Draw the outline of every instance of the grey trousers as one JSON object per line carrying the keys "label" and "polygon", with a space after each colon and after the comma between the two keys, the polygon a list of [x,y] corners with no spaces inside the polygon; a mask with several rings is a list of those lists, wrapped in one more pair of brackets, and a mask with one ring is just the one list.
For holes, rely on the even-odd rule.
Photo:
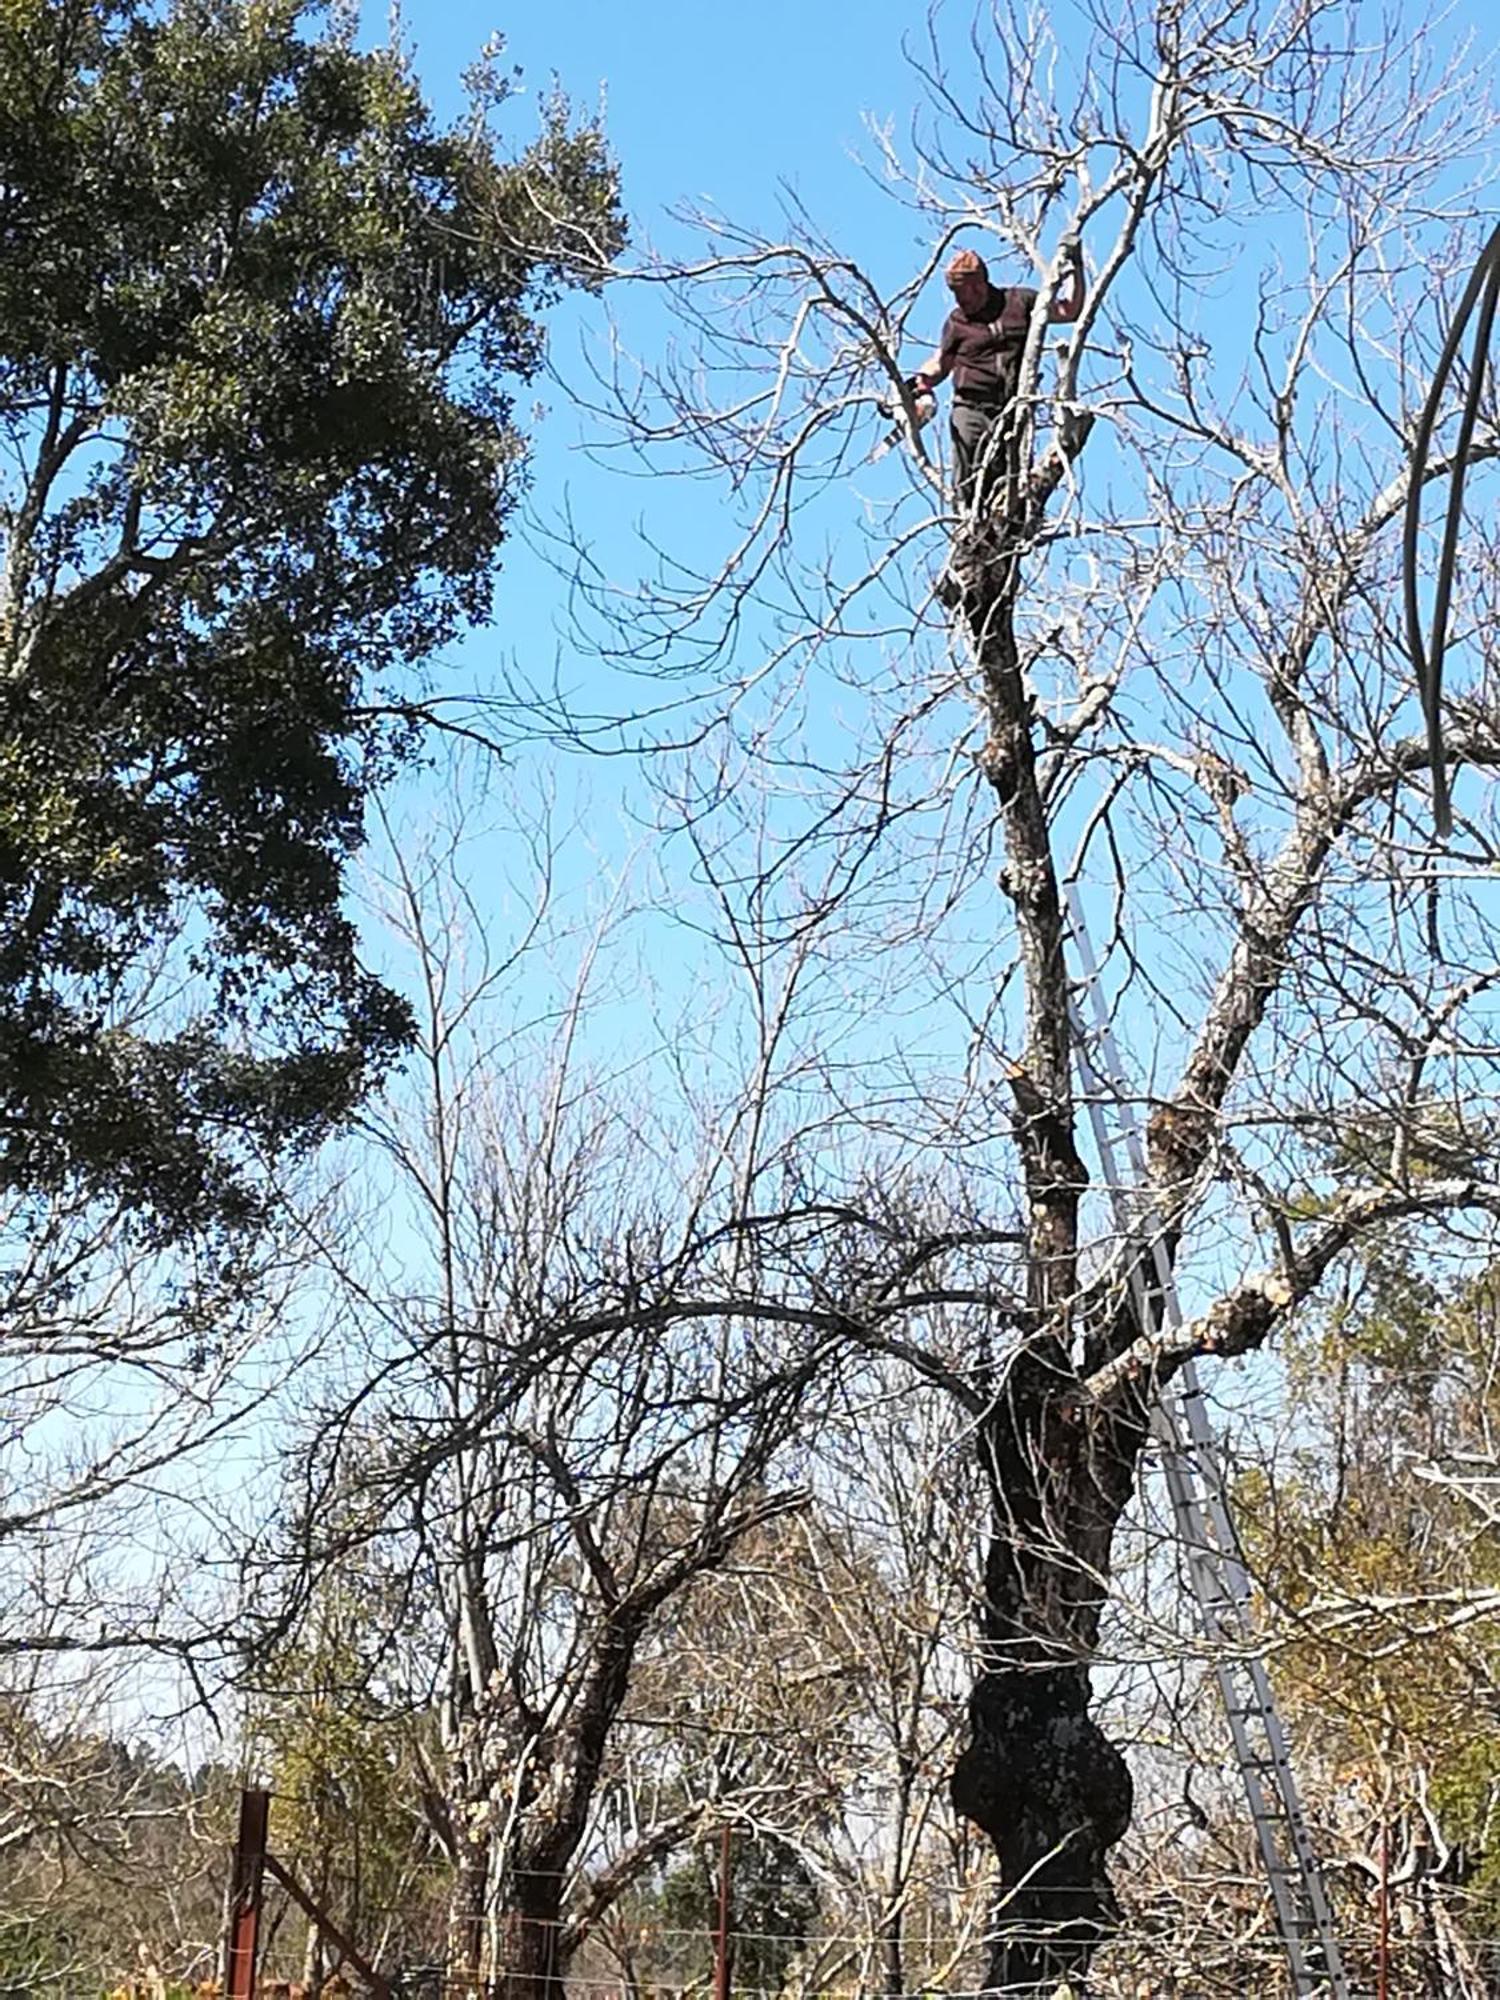
{"label": "grey trousers", "polygon": [[996,448],[985,465],[986,445],[1008,406],[1002,402],[984,405],[960,401],[956,397],[951,407],[950,430],[954,453],[954,500],[957,511],[968,513],[974,509],[981,467],[986,487],[994,482],[1003,468],[1000,453]]}

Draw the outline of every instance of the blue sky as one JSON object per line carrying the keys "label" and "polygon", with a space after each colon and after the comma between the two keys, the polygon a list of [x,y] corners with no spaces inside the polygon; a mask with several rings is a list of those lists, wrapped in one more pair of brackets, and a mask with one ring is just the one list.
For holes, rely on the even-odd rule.
{"label": "blue sky", "polygon": [[[895,287],[926,249],[917,219],[891,202],[858,163],[873,158],[866,120],[889,124],[901,140],[922,94],[902,44],[925,49],[924,10],[879,0],[860,6],[796,6],[782,0],[754,9],[697,7],[669,0],[630,9],[591,0],[508,19],[461,0],[456,5],[410,7],[402,30],[440,114],[459,110],[461,70],[498,29],[531,97],[545,93],[554,77],[581,108],[605,98],[605,127],[619,159],[637,246],[677,244],[672,205],[702,201],[754,227],[774,230],[788,190],[882,282]],[[638,512],[650,509],[657,537],[686,539],[712,531],[720,499],[707,488],[671,489],[631,482],[598,467],[579,446],[595,429],[555,381],[538,389],[545,408],[536,428],[531,518],[545,524],[566,504],[597,538],[609,567],[625,575],[644,560],[632,539]],[[558,877],[565,891],[602,896],[611,872],[627,855],[649,853],[636,772],[626,762],[596,763],[542,753],[510,767],[517,786],[544,785],[558,801],[559,825],[572,830]],[[544,681],[552,668],[585,699],[606,684],[602,668],[576,647],[567,625],[564,586],[521,533],[511,543],[492,630],[473,635],[448,668],[461,680],[483,683],[501,655]],[[1227,271],[1193,303],[1202,336],[1227,354],[1244,345],[1243,267]],[[554,353],[563,378],[576,375],[580,343],[599,338],[604,314],[587,300],[554,316]],[[1479,55],[1494,56],[1500,31],[1478,0],[1463,0],[1430,28],[1439,45],[1474,35]],[[652,301],[622,287],[608,296],[628,341],[648,350],[657,334]],[[972,16],[965,6],[947,6],[941,11],[943,49],[963,75]],[[1366,32],[1383,17],[1399,33],[1430,21],[1427,7],[1357,10]],[[918,317],[914,364],[937,329],[947,301],[935,284]],[[1130,485],[1137,472],[1093,451],[1085,476]],[[687,958],[657,952],[656,967],[667,984],[692,977]],[[508,861],[497,847],[493,878],[499,906],[512,898]],[[525,95],[514,106],[511,128],[519,145],[532,126]],[[1053,14],[1065,50],[1074,6],[1058,5]],[[370,11],[371,34],[384,32],[384,13]],[[846,508],[852,520],[860,502],[854,481]]]}
{"label": "blue sky", "polygon": [[[620,163],[636,254],[686,241],[670,213],[675,204],[704,204],[773,231],[789,190],[831,225],[848,231],[859,258],[894,286],[920,258],[922,241],[915,219],[899,214],[858,161],[871,159],[866,115],[903,127],[919,94],[900,45],[922,19],[893,6],[806,8],[778,0],[758,9],[698,8],[674,0],[630,10],[598,0],[506,17],[464,0],[453,6],[412,5],[401,30],[439,115],[460,112],[462,71],[496,31],[524,77],[506,129],[519,146],[534,128],[533,102],[558,82],[581,112],[603,103],[606,132]],[[533,479],[529,517],[509,545],[491,629],[473,634],[444,666],[449,684],[484,685],[502,661],[544,681],[552,672],[594,706],[607,678],[568,629],[565,587],[537,547],[536,526],[553,522],[565,506],[588,525],[615,574],[632,576],[642,560],[634,529],[643,508],[678,546],[699,532],[717,533],[700,487],[679,498],[600,470],[582,447],[599,432],[554,380],[534,391],[544,413],[533,427]],[[557,878],[562,892],[602,906],[615,867],[650,873],[636,773],[629,765],[563,759],[545,752],[513,762],[508,775],[523,796],[546,790],[568,835]],[[581,353],[602,338],[606,314],[596,300],[565,303],[550,320],[554,361],[563,377],[581,377]],[[475,861],[495,886],[498,927],[524,920],[528,870],[514,845],[500,838]],[[654,301],[616,289],[607,302],[631,342],[651,348]],[[653,953],[654,970],[679,998],[695,976],[678,949]],[[383,38],[387,16],[378,5],[366,11],[367,34]],[[937,286],[924,339],[935,334],[947,301]],[[420,819],[430,794],[419,784],[404,807]],[[627,1040],[633,1027],[626,1007],[618,1031]]]}
{"label": "blue sky", "polygon": [[626,172],[628,204],[649,231],[670,203],[705,196],[726,208],[746,206],[768,217],[782,179],[811,197],[847,183],[847,151],[860,144],[863,114],[903,117],[914,95],[899,47],[921,15],[879,0],[867,7],[794,5],[791,0],[765,0],[759,7],[694,6],[682,0],[651,0],[636,9],[588,0],[553,9],[509,10],[506,19],[469,0],[438,8],[418,2],[405,17],[422,73],[439,107],[454,101],[456,78],[490,33],[499,31],[531,90],[543,89],[554,74],[575,102],[591,105],[607,93],[607,124]]}
{"label": "blue sky", "polygon": [[[847,232],[853,253],[894,287],[920,258],[922,242],[914,221],[897,212],[860,163],[871,160],[866,115],[903,126],[919,93],[900,47],[922,18],[881,0],[872,8],[798,6],[779,0],[760,8],[694,7],[677,0],[627,9],[598,0],[501,21],[467,0],[453,8],[413,8],[406,25],[425,82],[440,110],[458,102],[456,81],[477,48],[497,25],[532,97],[543,94],[555,78],[580,110],[604,103],[605,127],[621,167],[635,255],[690,242],[670,211],[700,204],[773,233],[789,191],[833,229]],[[599,475],[577,448],[599,428],[574,410],[555,385],[542,386],[546,415],[535,431],[533,511],[548,520],[566,500],[597,528],[634,518],[643,496],[626,481]],[[555,579],[513,547],[501,603],[512,650],[550,656],[559,595]],[[604,315],[588,301],[553,317],[553,353],[564,376],[578,376],[580,350],[600,338]],[[654,302],[616,289],[608,299],[628,338],[650,348]],[[693,504],[667,511],[680,534],[695,526]],[[519,101],[512,122],[518,137],[530,131],[529,107]],[[930,331],[935,334],[947,301],[935,287]],[[636,556],[624,536],[613,544],[626,565]]]}
{"label": "blue sky", "polygon": [[[880,282],[893,288],[919,263],[926,247],[918,220],[893,203],[864,169],[874,158],[866,121],[890,125],[899,143],[923,94],[906,53],[928,53],[926,10],[891,0],[809,6],[778,0],[753,8],[688,5],[686,0],[649,0],[633,9],[598,0],[495,14],[485,0],[411,1],[401,30],[440,114],[458,112],[462,70],[497,31],[524,77],[510,130],[523,143],[532,123],[526,98],[544,94],[555,78],[580,108],[604,100],[606,129],[619,161],[637,246],[674,247],[685,240],[669,214],[675,204],[704,202],[751,226],[774,231],[787,191]],[[598,431],[555,382],[537,389],[545,412],[534,428],[532,515],[546,523],[567,503],[626,565],[638,560],[630,527],[644,503],[661,511],[664,497],[599,471],[578,447]],[[466,664],[481,673],[497,646],[540,673],[560,652],[574,680],[588,676],[587,664],[566,658],[561,584],[517,540],[511,546],[494,632],[474,636]],[[1500,30],[1484,0],[1466,0],[1441,11],[1403,0],[1392,8],[1354,7],[1367,33],[1381,18],[1393,24],[1393,38],[1422,23],[1440,45],[1473,36],[1479,54],[1494,57]],[[600,336],[604,318],[596,302],[559,309],[552,320],[553,354],[564,378],[578,379],[581,347]],[[1239,332],[1243,312],[1232,272],[1196,303],[1208,341]],[[627,340],[649,351],[653,340],[652,302],[626,289],[608,295]],[[963,77],[974,10],[957,3],[938,9],[943,55]],[[914,321],[913,366],[942,321],[947,295],[934,283]],[[687,505],[666,504],[664,516],[686,535],[704,528],[700,490]],[[1065,52],[1068,22],[1082,19],[1074,0],[1060,0],[1051,13]],[[385,33],[384,9],[367,6],[368,32]]]}

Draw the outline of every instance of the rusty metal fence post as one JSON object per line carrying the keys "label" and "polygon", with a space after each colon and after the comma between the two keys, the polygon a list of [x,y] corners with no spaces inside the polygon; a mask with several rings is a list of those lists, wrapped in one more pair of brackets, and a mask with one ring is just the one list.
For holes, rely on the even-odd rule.
{"label": "rusty metal fence post", "polygon": [[253,2000],[269,1814],[269,1792],[248,1789],[241,1794],[239,1822],[232,1866],[224,1984],[226,2000]]}
{"label": "rusty metal fence post", "polygon": [[341,1928],[268,1849],[269,1791],[244,1789],[241,1794],[239,1828],[232,1862],[224,1982],[225,2000],[254,2000],[259,1927],[265,1878],[268,1873],[357,1974],[375,2000],[392,2000],[390,1981],[363,1954]]}

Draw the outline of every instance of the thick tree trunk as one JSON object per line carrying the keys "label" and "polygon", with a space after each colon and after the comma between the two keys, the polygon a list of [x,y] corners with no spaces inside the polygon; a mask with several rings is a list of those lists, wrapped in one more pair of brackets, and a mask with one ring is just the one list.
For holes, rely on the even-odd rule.
{"label": "thick tree trunk", "polygon": [[951,1789],[956,1808],[989,1837],[998,1860],[1000,1885],[990,1930],[986,1986],[1009,1994],[1049,1996],[1064,1979],[1080,1991],[1095,1952],[1119,1919],[1105,1859],[1130,1824],[1132,1785],[1127,1765],[1090,1715],[1090,1667],[1097,1645],[1114,1528],[1132,1492],[1144,1425],[1080,1406],[1076,1375],[1053,1354],[1045,1366],[1033,1351],[1018,1356],[985,1431],[984,1450],[994,1509],[981,1612],[982,1661],[969,1702],[970,1738],[955,1767]]}
{"label": "thick tree trunk", "polygon": [[561,1992],[560,1948],[563,1876],[547,1870],[526,1868],[507,1882],[500,1920],[495,1985],[498,2000],[557,2000]]}
{"label": "thick tree trunk", "polygon": [[563,1878],[560,1872],[518,1860],[497,1884],[491,1877],[496,1863],[488,1841],[465,1843],[459,1851],[449,1902],[447,1978],[456,1991],[487,1995],[487,2000],[558,2000],[562,1969],[560,1953]]}
{"label": "thick tree trunk", "polygon": [[971,1738],[955,1769],[951,1788],[956,1806],[990,1837],[1000,1866],[1001,1887],[989,1932],[985,1985],[1007,1994],[1049,1996],[1064,1978],[1078,1990],[1096,1950],[1117,1924],[1118,1910],[1105,1865],[1108,1850],[1129,1827],[1132,1786],[1126,1763],[1089,1714],[1088,1669],[1070,1671],[989,1673],[979,1676],[970,1700]]}
{"label": "thick tree trunk", "polygon": [[1025,1326],[980,1437],[993,1514],[980,1621],[982,1659],[970,1700],[970,1739],[953,1772],[955,1807],[989,1837],[999,1862],[1000,1890],[991,1927],[987,1985],[1008,1993],[1050,1996],[1063,1979],[1078,1988],[1118,1916],[1105,1859],[1129,1824],[1133,1793],[1128,1768],[1089,1714],[1090,1680],[1116,1524],[1129,1498],[1144,1430],[1136,1410],[1126,1419],[1101,1409],[1082,1391],[1079,1374],[1078,1208],[1088,1175],[1075,1145],[1068,969],[1048,799],[1039,768],[1035,718],[1014,619],[1022,559],[1047,499],[1088,433],[1084,430],[1056,443],[1043,466],[1024,480],[1013,452],[1001,499],[956,552],[964,578],[961,611],[979,668],[989,735],[979,765],[994,794],[1006,848],[1000,882],[1015,912],[1025,1003],[1025,1047],[1007,1069],[1015,1140],[1023,1173],[1027,1237]]}

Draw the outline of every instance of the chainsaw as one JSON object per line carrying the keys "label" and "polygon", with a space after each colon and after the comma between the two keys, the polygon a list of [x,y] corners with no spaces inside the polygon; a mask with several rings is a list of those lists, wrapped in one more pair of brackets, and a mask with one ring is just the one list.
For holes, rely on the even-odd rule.
{"label": "chainsaw", "polygon": [[[911,436],[904,407],[898,399],[891,397],[879,401],[876,406],[882,418],[893,424],[893,428],[874,447],[866,462],[874,463]],[[935,395],[915,378],[909,378],[904,384],[911,398],[917,432],[925,427],[935,416],[937,407]]]}

